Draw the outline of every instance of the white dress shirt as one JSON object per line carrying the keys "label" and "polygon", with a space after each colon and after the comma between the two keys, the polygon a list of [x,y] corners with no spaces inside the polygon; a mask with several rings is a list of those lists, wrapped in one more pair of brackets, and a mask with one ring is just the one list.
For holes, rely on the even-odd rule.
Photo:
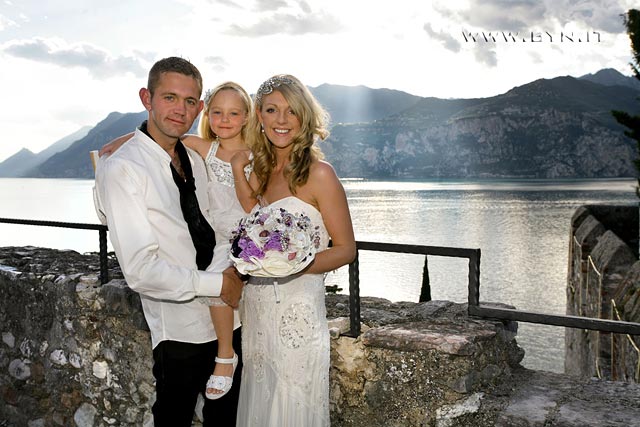
{"label": "white dress shirt", "polygon": [[[164,340],[198,343],[206,342],[216,339],[208,307],[197,300],[197,296],[219,296],[222,284],[221,272],[199,271],[196,264],[196,252],[180,207],[180,194],[172,175],[169,154],[143,132],[138,129],[130,140],[109,157],[102,156],[97,165],[94,195],[98,216],[109,226],[109,235],[123,273],[129,287],[140,294],[145,316],[150,329],[153,347]],[[207,174],[204,162],[196,152],[187,148],[196,185],[196,194],[202,214],[211,223],[207,191]],[[211,265],[224,265],[228,255],[228,245],[217,245]]]}

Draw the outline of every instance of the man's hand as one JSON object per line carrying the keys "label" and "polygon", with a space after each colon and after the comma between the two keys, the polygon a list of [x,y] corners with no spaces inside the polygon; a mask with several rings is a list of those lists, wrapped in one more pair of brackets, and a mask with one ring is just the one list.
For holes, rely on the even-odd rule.
{"label": "man's hand", "polygon": [[230,267],[222,272],[223,277],[222,288],[221,287],[220,297],[225,303],[233,308],[237,308],[242,294],[243,283],[235,267]]}

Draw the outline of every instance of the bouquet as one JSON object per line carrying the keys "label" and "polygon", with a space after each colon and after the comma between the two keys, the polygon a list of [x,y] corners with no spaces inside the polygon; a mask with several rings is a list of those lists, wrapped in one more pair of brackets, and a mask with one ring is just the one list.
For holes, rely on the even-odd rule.
{"label": "bouquet", "polygon": [[285,277],[300,272],[312,262],[319,244],[319,239],[318,227],[313,227],[309,218],[302,214],[293,214],[284,209],[266,206],[260,208],[240,221],[238,227],[232,232],[230,257],[240,273],[260,277]]}

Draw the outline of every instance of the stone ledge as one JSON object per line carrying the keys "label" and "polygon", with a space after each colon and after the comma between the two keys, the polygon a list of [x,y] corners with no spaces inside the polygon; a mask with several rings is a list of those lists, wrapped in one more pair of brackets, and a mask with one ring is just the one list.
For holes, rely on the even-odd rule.
{"label": "stone ledge", "polygon": [[454,355],[472,355],[476,350],[476,343],[480,340],[486,340],[495,336],[495,331],[477,327],[472,323],[456,325],[446,321],[434,321],[430,322],[413,322],[395,326],[387,326],[368,330],[362,337],[363,345],[405,351],[432,350]]}

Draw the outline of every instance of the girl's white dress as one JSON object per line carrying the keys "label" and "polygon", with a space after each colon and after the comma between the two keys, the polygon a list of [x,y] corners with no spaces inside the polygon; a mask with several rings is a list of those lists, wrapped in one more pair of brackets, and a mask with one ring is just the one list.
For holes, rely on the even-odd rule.
{"label": "girl's white dress", "polygon": [[[205,162],[209,176],[208,190],[210,201],[210,209],[209,213],[216,238],[216,250],[230,250],[231,231],[236,228],[239,222],[246,214],[237,198],[231,164],[215,157],[220,143],[214,140],[206,157]],[[220,272],[232,265],[230,257],[214,257],[212,264],[206,270]],[[200,302],[210,305],[225,305],[219,298],[202,297]],[[244,168],[246,179],[250,175],[252,168],[251,163]]]}
{"label": "girl's white dress", "polygon": [[[216,157],[216,155],[219,145],[218,141],[213,141],[205,161],[210,177],[208,188],[211,205],[210,213],[216,236],[216,245],[221,244],[229,244],[229,240],[231,236],[231,231],[236,228],[239,222],[246,214],[237,198],[231,164]],[[247,180],[251,172],[251,163],[245,167],[245,175]]]}
{"label": "girl's white dress", "polygon": [[[244,288],[241,305],[243,366],[237,426],[306,427],[329,426],[329,384],[330,344],[326,316],[324,274],[300,274],[277,279],[280,302],[276,302],[274,279],[252,277]],[[293,213],[304,213],[310,218],[313,225],[320,228],[320,252],[328,247],[329,238],[321,214],[312,206],[293,195],[274,202],[271,206],[281,207]]]}

